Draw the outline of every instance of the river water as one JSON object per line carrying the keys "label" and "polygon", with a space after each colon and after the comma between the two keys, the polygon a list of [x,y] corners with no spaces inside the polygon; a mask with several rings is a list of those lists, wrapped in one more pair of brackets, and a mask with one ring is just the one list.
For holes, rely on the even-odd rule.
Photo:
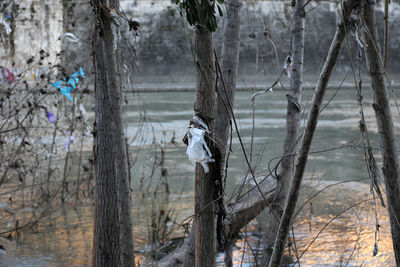
{"label": "river water", "polygon": [[[363,151],[359,144],[360,134],[358,127],[359,116],[355,89],[342,89],[321,114],[311,151],[316,153],[310,154],[298,207],[318,191],[328,187],[307,203],[295,218],[294,239],[291,243],[296,250],[302,266],[395,266],[387,210],[377,203],[377,215],[372,201],[357,203],[371,198],[368,177],[363,158]],[[132,209],[137,260],[142,263],[152,248],[150,240],[161,243],[184,234],[184,226],[193,213],[193,177],[194,165],[187,159],[182,141],[189,120],[193,115],[194,92],[128,93],[125,117],[132,164]],[[0,266],[85,266],[91,264],[93,206],[88,200],[74,207],[66,206],[55,211],[42,220],[35,229],[25,230],[18,240],[0,240],[7,252],[0,254]],[[258,174],[267,174],[269,166],[273,167],[281,154],[285,131],[286,99],[284,91],[274,91],[258,96],[255,105],[255,125],[252,163]],[[268,212],[264,212],[256,219],[250,223],[236,243],[233,255],[235,266],[253,266],[261,245],[261,238],[268,220]],[[246,172],[246,166],[237,136],[234,132],[226,184],[226,196],[227,200],[236,191]],[[251,150],[252,117],[251,92],[238,91],[235,100],[235,110],[239,128],[249,154]],[[369,92],[365,91],[364,103],[365,116],[376,159],[380,165],[379,140]],[[311,89],[303,92],[303,112],[307,111],[312,94]],[[378,254],[373,258],[376,217],[381,227],[377,236]],[[393,108],[396,130],[399,134],[399,115]],[[218,254],[218,264],[223,266],[223,253]],[[326,100],[334,94],[333,89],[327,92]],[[296,258],[294,249],[290,249],[291,257]],[[87,99],[88,107],[92,101]],[[316,241],[309,245],[317,235]],[[304,114],[301,127],[304,123]]]}

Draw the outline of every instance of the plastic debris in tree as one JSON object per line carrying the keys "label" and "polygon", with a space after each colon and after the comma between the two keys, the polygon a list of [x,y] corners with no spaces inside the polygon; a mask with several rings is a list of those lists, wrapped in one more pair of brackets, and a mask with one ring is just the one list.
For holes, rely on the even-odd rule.
{"label": "plastic debris in tree", "polygon": [[88,114],[86,110],[82,104],[80,104],[79,109],[81,113],[82,117],[85,127],[84,133],[86,136],[90,136],[91,134],[91,132],[88,124],[87,123],[88,118]]}
{"label": "plastic debris in tree", "polygon": [[4,82],[7,78],[8,83],[11,84],[15,81],[15,79],[14,75],[10,70],[6,68],[0,67],[1,71],[0,76],[0,83]]}
{"label": "plastic debris in tree", "polygon": [[0,24],[3,24],[6,32],[6,35],[9,35],[12,31],[12,30],[9,24],[2,18],[0,18]]}
{"label": "plastic debris in tree", "polygon": [[74,90],[79,82],[79,78],[85,78],[85,75],[82,68],[81,68],[76,72],[71,75],[68,80],[65,78],[56,82],[51,84],[54,88],[59,89],[61,94],[65,95],[69,100],[73,101],[73,99],[70,93]]}
{"label": "plastic debris in tree", "polygon": [[7,68],[8,74],[8,75],[7,79],[9,84],[10,84],[14,83],[15,79],[14,74],[8,69]]}
{"label": "plastic debris in tree", "polygon": [[68,137],[66,143],[65,142],[64,146],[66,150],[66,152],[69,152],[70,148],[70,146],[73,142],[74,138],[74,136],[69,132],[64,131],[64,132]]}
{"label": "plastic debris in tree", "polygon": [[46,110],[46,114],[48,119],[50,123],[54,123],[55,121],[55,115],[48,110]]}
{"label": "plastic debris in tree", "polygon": [[292,57],[290,55],[286,57],[283,65],[283,70],[285,73],[289,78],[291,77],[291,73],[290,70],[292,61]]}
{"label": "plastic debris in tree", "polygon": [[71,42],[75,43],[79,42],[79,38],[77,38],[74,34],[67,32],[69,33],[66,33],[62,34],[59,38],[59,40],[61,40],[65,39]]}
{"label": "plastic debris in tree", "polygon": [[187,148],[186,153],[191,161],[195,163],[200,163],[203,168],[205,173],[208,173],[209,169],[207,163],[216,161],[212,158],[212,154],[205,140],[206,133],[209,133],[209,128],[199,117],[195,115],[191,121],[186,134],[184,141],[187,137],[187,143],[188,147]]}
{"label": "plastic debris in tree", "polygon": [[83,105],[81,104],[80,103],[79,110],[81,111],[82,117],[85,123],[86,121],[87,123],[88,118],[88,115]]}
{"label": "plastic debris in tree", "polygon": [[273,87],[270,87],[270,88],[262,90],[263,91],[258,91],[252,94],[251,101],[254,102],[256,97],[261,94],[268,92],[273,92]]}
{"label": "plastic debris in tree", "polygon": [[72,101],[74,100],[70,94],[72,92],[73,88],[69,86],[67,86],[65,81],[61,80],[58,81],[54,83],[51,83],[52,86],[60,90],[60,93],[64,95],[69,99]]}

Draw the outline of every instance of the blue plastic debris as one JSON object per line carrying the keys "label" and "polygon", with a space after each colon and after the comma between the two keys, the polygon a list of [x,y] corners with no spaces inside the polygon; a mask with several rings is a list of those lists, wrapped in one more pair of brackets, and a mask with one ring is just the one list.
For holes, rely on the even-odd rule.
{"label": "blue plastic debris", "polygon": [[67,97],[69,100],[73,101],[73,99],[70,93],[75,89],[76,89],[76,87],[79,82],[79,78],[85,78],[85,74],[82,68],[80,68],[79,71],[75,72],[76,73],[71,74],[68,80],[65,78],[54,83],[50,84],[55,88],[60,90],[60,93]]}
{"label": "blue plastic debris", "polygon": [[54,123],[55,121],[55,115],[48,110],[46,110],[46,112],[48,119],[50,123]]}

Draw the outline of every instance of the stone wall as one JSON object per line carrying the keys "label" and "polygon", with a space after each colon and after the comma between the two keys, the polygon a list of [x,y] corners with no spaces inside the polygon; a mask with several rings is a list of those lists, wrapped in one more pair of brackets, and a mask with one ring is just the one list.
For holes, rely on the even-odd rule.
{"label": "stone wall", "polygon": [[93,20],[92,9],[90,5],[90,0],[63,0],[63,32],[69,32],[74,34],[80,40],[77,42],[73,42],[66,40],[63,41],[62,48],[62,62],[60,63],[66,73],[72,73],[81,67],[82,67],[89,77],[93,71],[93,64],[91,52],[92,52],[92,44]]}
{"label": "stone wall", "polygon": [[[48,67],[49,63],[62,65],[65,74],[69,74],[82,66],[89,77],[92,73],[91,42],[93,27],[92,9],[89,4],[91,0],[37,0],[18,1],[18,13],[15,18],[12,35],[6,37],[0,26],[0,31],[5,42],[0,48],[0,65],[7,66],[20,71],[27,68],[26,61],[33,56],[37,62],[40,56],[39,50],[43,50],[49,55],[41,67]],[[193,82],[195,72],[191,50],[192,29],[186,23],[184,18],[177,12],[175,0],[121,0],[121,8],[127,16],[140,22],[140,35],[127,31],[127,25],[124,25],[124,70],[134,69],[134,81],[139,82]],[[239,73],[239,77],[251,76],[261,80],[270,80],[275,78],[277,71],[275,51],[272,42],[276,45],[280,65],[290,50],[290,33],[292,9],[289,1],[244,1],[243,12]],[[304,69],[307,75],[316,75],[321,68],[335,30],[338,3],[311,1],[307,8],[305,43],[305,62]],[[390,72],[398,72],[400,65],[400,9],[399,0],[391,2],[390,22],[389,65]],[[335,74],[341,75],[349,69],[347,49],[342,51]],[[383,0],[377,3],[377,22],[381,41],[383,38]],[[214,35],[216,50],[220,51],[224,19],[220,17],[218,30]],[[80,41],[75,43],[65,39],[59,40],[60,36],[67,32],[73,33]],[[354,36],[350,35],[352,49],[355,53]],[[269,40],[263,35],[267,29]],[[224,18],[230,15],[224,13]]]}
{"label": "stone wall", "polygon": [[[13,31],[8,35],[3,31],[0,32],[3,41],[0,47],[0,65],[10,69],[15,73],[21,73],[25,72],[25,79],[38,79],[41,73],[46,72],[60,61],[57,54],[61,49],[61,42],[58,38],[62,32],[63,23],[62,16],[62,4],[60,1],[44,0],[38,1],[32,0],[26,0],[22,1],[15,1],[14,9],[11,3],[0,14],[9,24]],[[27,64],[28,59],[31,59],[31,63]],[[4,1],[7,3],[11,1]]]}
{"label": "stone wall", "polygon": [[[129,5],[127,1],[123,1],[123,6],[128,15],[141,22],[141,31],[140,38],[136,38],[137,56],[137,64],[140,72],[136,74],[136,80],[140,81],[159,80],[160,76],[171,82],[180,81],[192,81],[195,72],[191,54],[190,41],[192,34],[191,30],[177,11],[173,1],[136,1],[134,5]],[[265,29],[276,46],[280,64],[289,53],[291,44],[290,33],[292,8],[289,1],[246,1],[243,7],[239,76],[254,76],[258,79],[274,79],[277,73],[276,58],[273,45],[264,35]],[[335,31],[336,23],[336,11],[339,6],[339,2],[320,2],[312,1],[307,7],[305,42],[305,73],[310,76],[317,75],[321,69]],[[396,73],[399,69],[400,56],[397,52],[400,48],[400,6],[397,1],[390,4],[391,11],[389,16],[390,32],[389,54],[390,54],[389,70]],[[335,73],[339,76],[348,71],[350,65],[346,48],[341,54]],[[377,21],[380,40],[383,40],[383,0],[377,4]],[[219,19],[219,28],[214,35],[215,45],[219,52],[221,44],[223,25],[223,19]],[[357,49],[353,35],[350,35],[352,49],[353,56]]]}

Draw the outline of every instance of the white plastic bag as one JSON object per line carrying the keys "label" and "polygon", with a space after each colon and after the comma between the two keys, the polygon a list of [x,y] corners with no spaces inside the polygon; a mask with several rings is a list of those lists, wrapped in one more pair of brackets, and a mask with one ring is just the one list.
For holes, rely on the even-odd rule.
{"label": "white plastic bag", "polygon": [[83,105],[81,104],[80,103],[79,109],[81,112],[84,122],[87,122],[88,118],[88,115]]}
{"label": "white plastic bag", "polygon": [[67,40],[71,42],[75,43],[79,42],[79,38],[78,38],[73,34],[69,32],[63,34],[58,38],[61,40],[65,38]]}
{"label": "white plastic bag", "polygon": [[9,24],[2,18],[0,18],[0,24],[3,24],[5,28],[6,34],[7,35],[11,35],[9,34],[13,31],[12,30]]}
{"label": "white plastic bag", "polygon": [[206,130],[201,129],[192,127],[189,127],[187,135],[188,137],[188,145],[186,153],[191,161],[195,163],[197,162],[201,164],[203,168],[205,173],[208,173],[209,169],[207,163],[208,162],[214,162],[214,159],[212,159],[212,154],[206,143],[205,139],[205,134]]}
{"label": "white plastic bag", "polygon": [[286,75],[290,78],[291,77],[291,73],[290,71],[292,62],[292,58],[290,55],[286,57],[283,65],[283,70]]}

